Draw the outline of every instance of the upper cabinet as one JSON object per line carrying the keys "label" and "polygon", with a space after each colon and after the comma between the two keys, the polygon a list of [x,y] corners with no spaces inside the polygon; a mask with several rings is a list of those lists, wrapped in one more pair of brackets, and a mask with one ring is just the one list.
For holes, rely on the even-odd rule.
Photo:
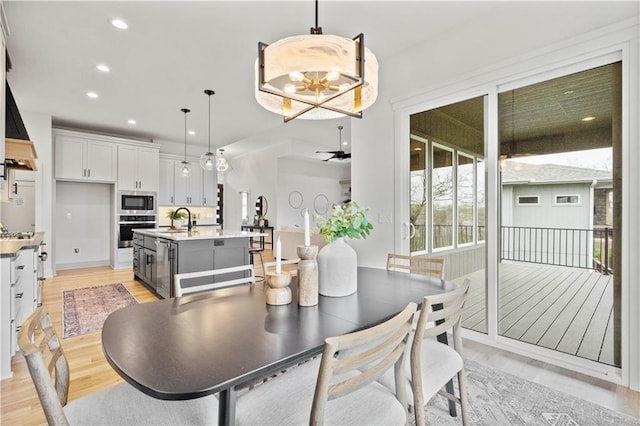
{"label": "upper cabinet", "polygon": [[183,206],[187,205],[200,206],[202,205],[202,176],[203,170],[200,168],[198,163],[192,163],[192,174],[188,177],[181,176],[180,172],[182,165],[180,161],[174,161],[174,204],[178,206]]}
{"label": "upper cabinet", "polygon": [[174,205],[174,160],[166,158],[159,158],[159,178],[158,201],[158,206],[170,206]]}
{"label": "upper cabinet", "polygon": [[55,175],[57,179],[77,180],[103,182],[115,182],[117,175],[117,146],[113,143],[72,136],[60,135],[54,135],[55,141]]}
{"label": "upper cabinet", "polygon": [[127,190],[156,192],[158,189],[158,165],[159,149],[155,147],[148,147],[122,144],[118,144],[118,186],[119,190]]}
{"label": "upper cabinet", "polygon": [[217,182],[217,172],[213,171],[202,170],[203,178],[203,198],[202,202],[203,206],[217,207],[218,203],[218,198],[217,191],[218,193]]}
{"label": "upper cabinet", "polygon": [[158,206],[204,206],[215,207],[218,205],[217,196],[217,173],[213,171],[205,171],[199,166],[198,159],[188,159],[192,165],[192,174],[188,177],[183,177],[180,173],[183,159],[170,156],[163,156],[159,161],[160,176],[159,179],[158,202]]}
{"label": "upper cabinet", "polygon": [[118,189],[123,190],[154,192],[158,191],[158,172],[159,146],[152,143],[62,129],[53,129],[55,148],[55,178],[61,180],[87,181],[109,183],[117,183]]}

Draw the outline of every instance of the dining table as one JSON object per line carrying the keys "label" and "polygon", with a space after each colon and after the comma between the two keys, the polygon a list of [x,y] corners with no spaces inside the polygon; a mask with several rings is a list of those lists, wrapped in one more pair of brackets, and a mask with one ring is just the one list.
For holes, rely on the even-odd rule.
{"label": "dining table", "polygon": [[234,424],[237,392],[242,389],[322,353],[325,339],[371,327],[391,318],[413,301],[420,306],[425,296],[444,293],[455,289],[455,284],[435,277],[368,267],[358,267],[356,293],[343,297],[327,297],[320,295],[316,306],[299,306],[296,302],[296,280],[294,276],[290,286],[293,292],[292,303],[278,306],[265,304],[267,284],[261,282],[128,306],[110,314],[102,327],[102,343],[105,357],[114,370],[126,381],[145,394],[164,400],[185,400],[218,393],[219,402],[218,413],[220,425]]}

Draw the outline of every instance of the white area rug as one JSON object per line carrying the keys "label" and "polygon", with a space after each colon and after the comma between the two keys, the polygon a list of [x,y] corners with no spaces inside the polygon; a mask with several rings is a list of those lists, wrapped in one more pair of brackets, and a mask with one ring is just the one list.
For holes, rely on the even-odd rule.
{"label": "white area rug", "polygon": [[[506,425],[583,425],[640,425],[640,418],[631,417],[535,383],[484,366],[468,359],[465,363],[469,385],[470,415],[472,425],[485,425],[489,426]],[[443,396],[435,396],[425,408],[427,424],[434,425],[462,425],[460,416],[454,418],[449,415],[447,401]],[[411,415],[410,424],[415,425],[415,418]]]}

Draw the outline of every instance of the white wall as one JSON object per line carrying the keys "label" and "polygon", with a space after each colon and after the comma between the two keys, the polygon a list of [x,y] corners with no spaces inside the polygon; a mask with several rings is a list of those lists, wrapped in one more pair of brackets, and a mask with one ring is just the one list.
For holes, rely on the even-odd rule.
{"label": "white wall", "polygon": [[[310,214],[314,213],[314,200],[321,194],[325,195],[329,202],[328,210],[325,215],[330,214],[332,205],[341,203],[346,200],[343,194],[343,186],[340,181],[350,180],[350,163],[335,164],[319,161],[304,161],[282,158],[278,160],[277,198],[278,212],[277,225],[294,225],[303,226],[303,217],[301,213],[305,208],[309,210]],[[302,193],[302,205],[298,208],[293,209],[289,203],[289,195],[293,190]],[[318,207],[324,203],[320,203],[321,197],[318,201]]]}
{"label": "white wall", "polygon": [[[305,191],[305,205],[313,207],[313,198],[323,191],[329,191],[333,198],[336,191],[341,191],[335,184],[348,175],[343,166],[324,163],[318,159],[315,163],[307,157],[320,147],[312,141],[281,137],[282,142],[278,144],[265,144],[265,149],[255,150],[229,159],[230,168],[223,176],[224,192],[224,229],[241,229],[241,214],[240,191],[249,191],[250,199],[250,218],[252,218],[256,199],[259,195],[266,196],[268,203],[268,211],[266,217],[269,221],[270,226],[289,225],[294,218],[289,210],[287,199],[292,187],[296,185],[296,189]],[[282,214],[280,210],[283,205],[288,206]],[[288,178],[280,175],[282,169],[283,174],[289,174]],[[295,158],[302,153],[303,157]],[[323,145],[320,149],[327,149]],[[295,180],[295,183],[288,180]]]}
{"label": "white wall", "polygon": [[[60,181],[56,183],[56,208],[54,221],[56,232],[54,248],[56,255],[56,269],[67,269],[81,267],[109,265],[111,252],[109,242],[113,223],[111,213],[113,209],[112,202],[113,185],[105,184]],[[72,248],[79,248],[80,252],[76,255]]]}
{"label": "white wall", "polygon": [[35,214],[36,231],[44,233],[44,241],[49,245],[43,250],[48,252],[49,258],[44,264],[44,273],[45,277],[53,276],[53,266],[55,254],[51,249],[54,240],[53,217],[53,195],[54,191],[53,166],[52,125],[52,116],[48,114],[26,111],[21,111],[21,115],[28,133],[35,146],[38,158],[36,162],[38,170],[35,174],[35,203],[36,207]]}

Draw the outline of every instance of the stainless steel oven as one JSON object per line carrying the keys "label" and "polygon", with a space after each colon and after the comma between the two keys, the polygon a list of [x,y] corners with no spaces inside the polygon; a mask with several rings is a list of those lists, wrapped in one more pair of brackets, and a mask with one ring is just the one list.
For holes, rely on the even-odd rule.
{"label": "stainless steel oven", "polygon": [[151,229],[156,227],[156,214],[151,215],[120,215],[118,225],[118,248],[133,247],[133,231],[136,229]]}
{"label": "stainless steel oven", "polygon": [[124,215],[151,215],[156,213],[156,194],[152,192],[130,192],[120,191],[118,194],[119,214]]}

